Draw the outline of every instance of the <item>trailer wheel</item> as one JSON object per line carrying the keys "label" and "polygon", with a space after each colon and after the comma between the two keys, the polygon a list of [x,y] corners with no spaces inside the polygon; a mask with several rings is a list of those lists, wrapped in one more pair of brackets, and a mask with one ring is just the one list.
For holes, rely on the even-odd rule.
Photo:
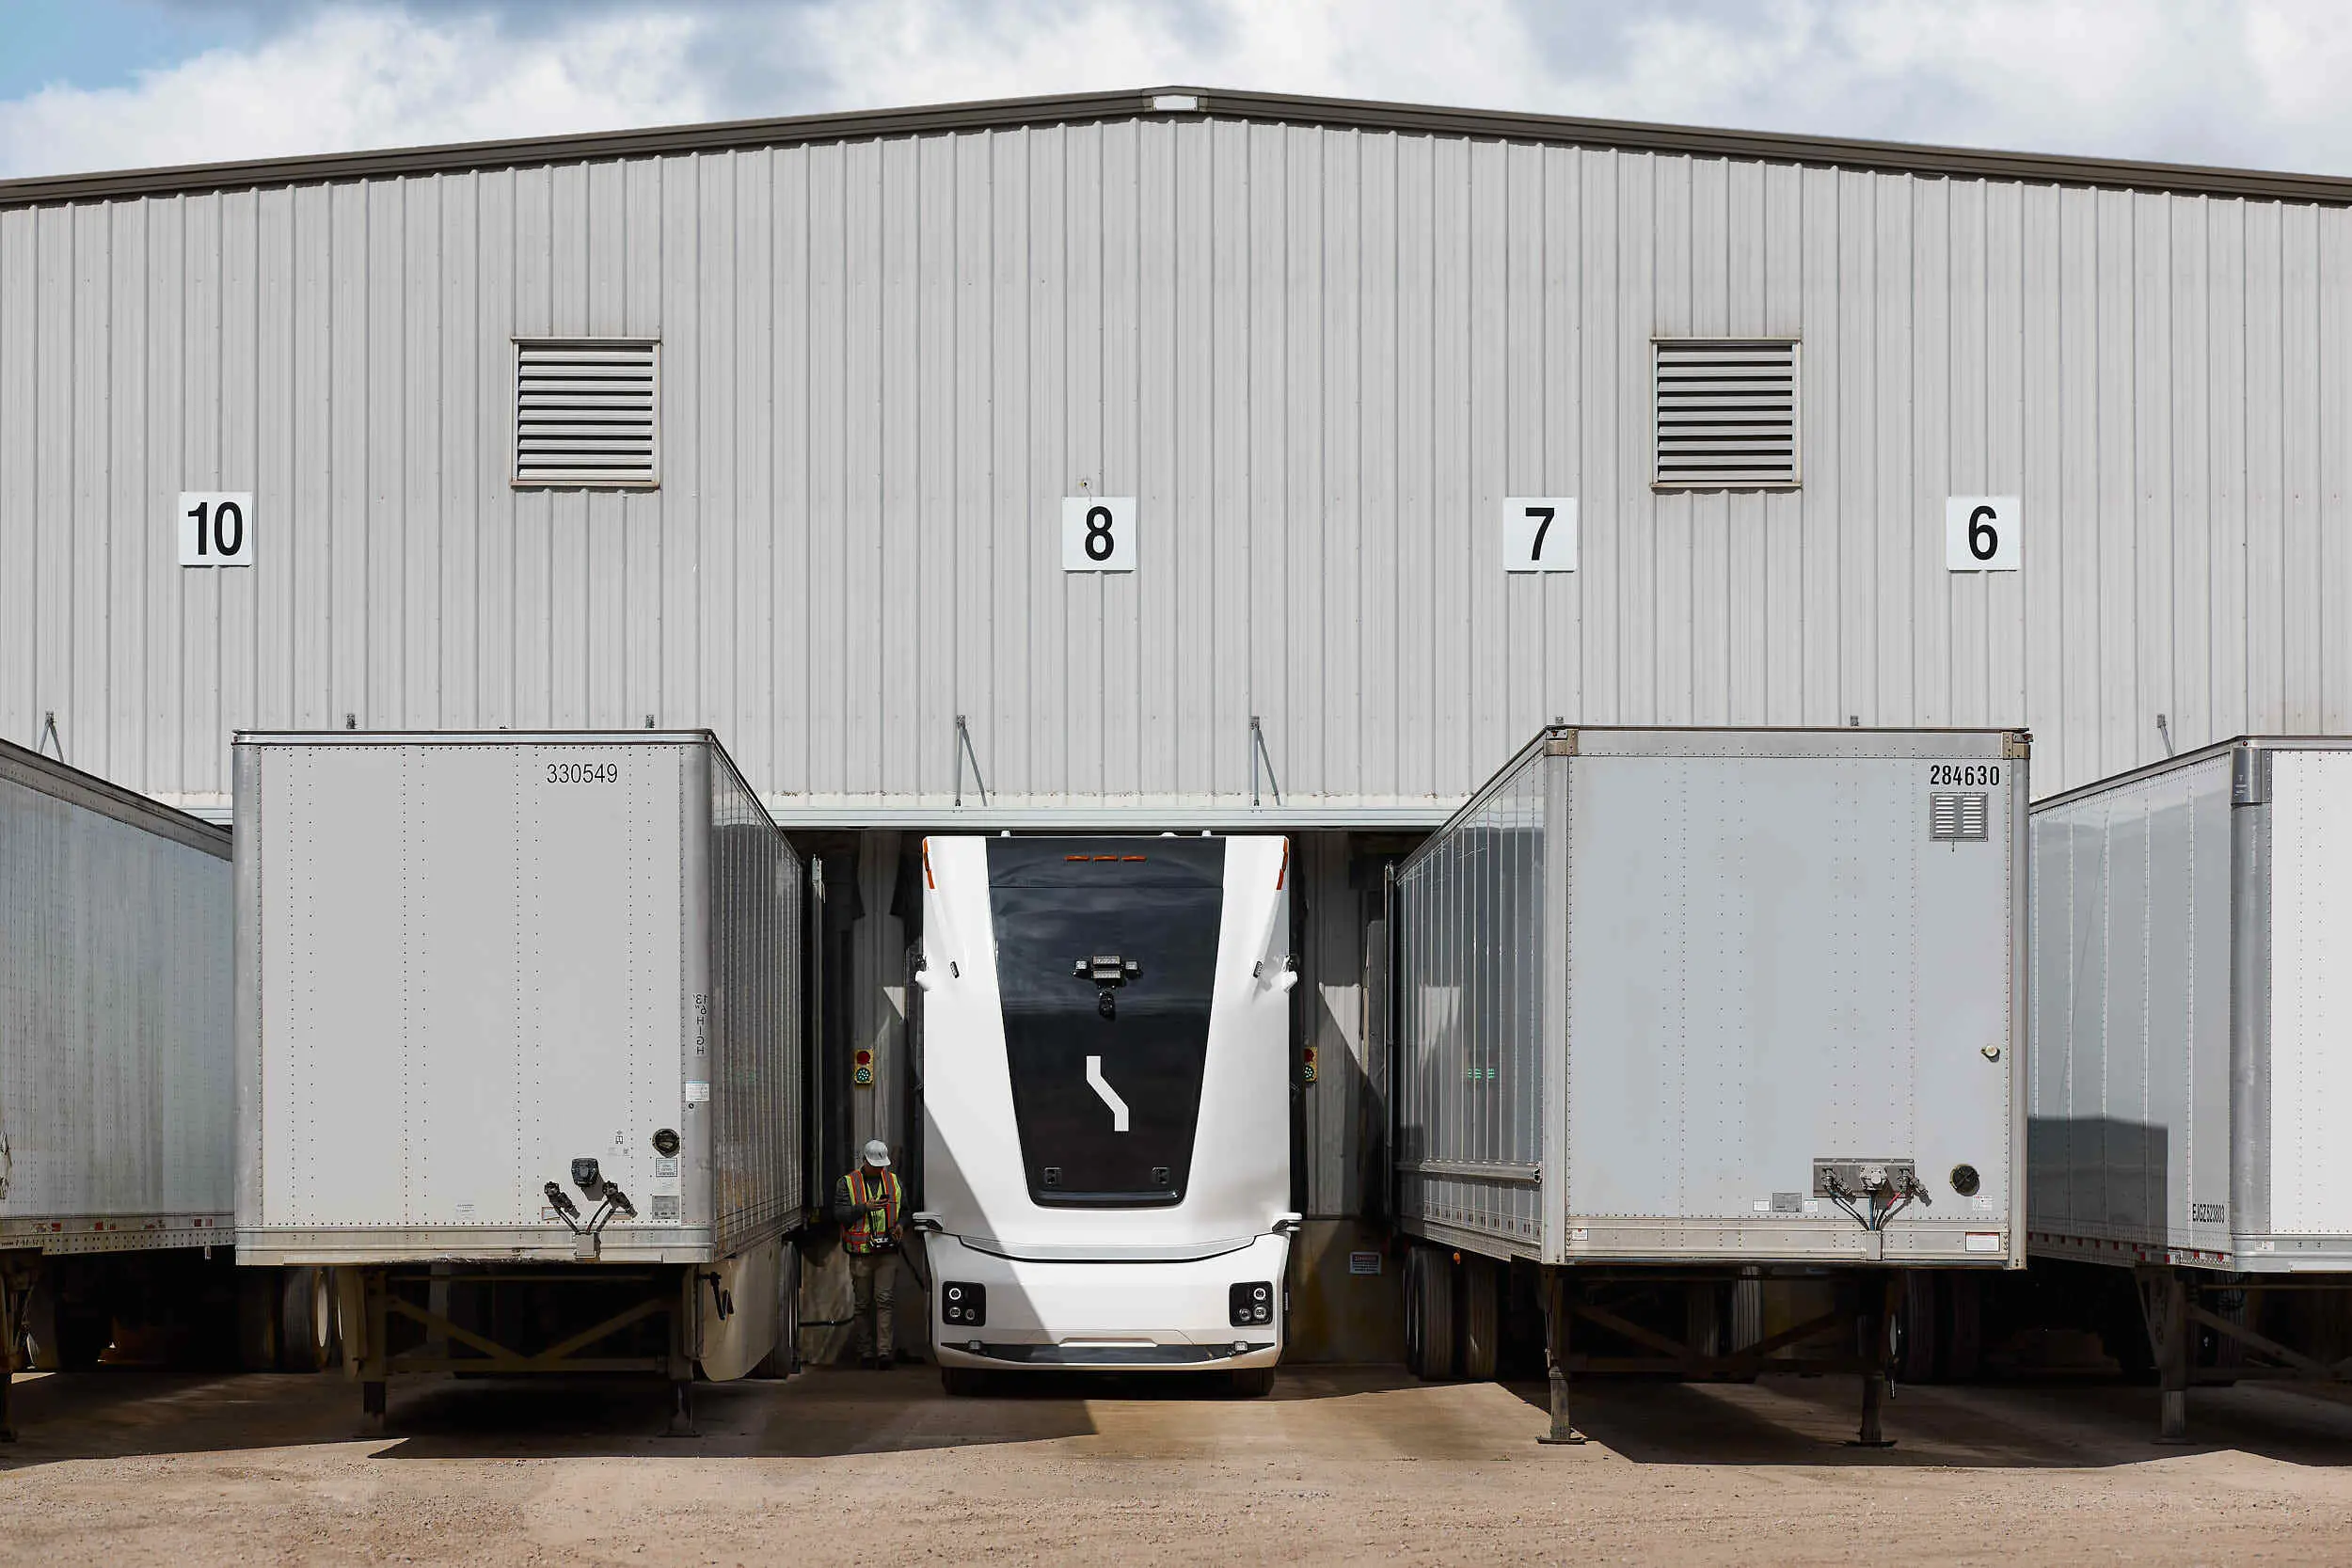
{"label": "trailer wheel", "polygon": [[1436,1248],[1415,1244],[1406,1257],[1405,1274],[1408,1367],[1416,1375],[1425,1381],[1450,1380],[1454,1374],[1455,1344],[1453,1271],[1449,1255]]}
{"label": "trailer wheel", "polygon": [[1229,1374],[1231,1390],[1237,1398],[1261,1398],[1270,1394],[1275,1386],[1276,1370],[1271,1368],[1235,1370]]}
{"label": "trailer wheel", "polygon": [[1498,1269],[1491,1261],[1477,1258],[1466,1258],[1463,1262],[1462,1284],[1461,1360],[1463,1376],[1471,1382],[1492,1382],[1497,1371],[1500,1317]]}
{"label": "trailer wheel", "polygon": [[317,1373],[334,1364],[335,1340],[334,1332],[335,1306],[331,1270],[316,1267],[288,1267],[284,1272],[280,1344],[286,1370]]}
{"label": "trailer wheel", "polygon": [[952,1398],[977,1397],[985,1392],[987,1372],[980,1369],[955,1367],[941,1367],[941,1378],[944,1394]]}

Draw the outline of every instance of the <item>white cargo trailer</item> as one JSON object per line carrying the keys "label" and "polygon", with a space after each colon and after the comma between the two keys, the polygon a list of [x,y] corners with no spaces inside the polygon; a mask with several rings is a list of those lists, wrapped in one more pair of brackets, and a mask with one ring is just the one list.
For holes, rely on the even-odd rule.
{"label": "white cargo trailer", "polygon": [[653,1370],[675,1384],[681,1425],[695,1368],[713,1380],[741,1376],[777,1349],[790,1268],[785,1239],[802,1219],[801,859],[707,732],[626,732],[246,734],[236,740],[238,1147],[236,1229],[241,1262],[321,1264],[339,1271],[343,1344],[380,1418],[388,1376],[408,1370]]}
{"label": "white cargo trailer", "polygon": [[[1761,1359],[1887,1311],[1902,1270],[1995,1270],[2022,1266],[2025,984],[2018,936],[2025,905],[2028,737],[2021,731],[1622,729],[1558,726],[1537,736],[1396,872],[1391,895],[1393,1149],[1399,1225],[1422,1242],[1407,1260],[1407,1346],[1423,1375],[1489,1374],[1512,1262],[1540,1285],[1554,1387],[1554,1436],[1566,1440],[1566,1374],[1598,1369],[1753,1372]],[[1754,1281],[1778,1271],[1841,1276],[1847,1302],[1767,1333]],[[1811,1357],[1865,1373],[1865,1439],[1874,1441],[1883,1357]],[[1570,1319],[1636,1354],[1579,1355],[1567,1344]],[[1632,1303],[1645,1294],[1683,1307],[1669,1326],[1645,1321]]]}
{"label": "white cargo trailer", "polygon": [[28,1345],[37,1365],[73,1368],[93,1362],[108,1344],[118,1312],[202,1293],[187,1264],[230,1243],[233,1099],[230,834],[37,752],[0,742],[0,1433],[8,1428],[7,1381]]}
{"label": "white cargo trailer", "polygon": [[2344,1377],[2347,1345],[2317,1311],[2352,1286],[2352,1073],[2343,1025],[2352,1015],[2352,738],[2248,737],[2223,742],[2058,796],[2034,808],[2033,1001],[2028,1246],[2035,1256],[2131,1269],[2161,1381],[2164,1434],[2184,1434],[2187,1386],[2260,1376]]}

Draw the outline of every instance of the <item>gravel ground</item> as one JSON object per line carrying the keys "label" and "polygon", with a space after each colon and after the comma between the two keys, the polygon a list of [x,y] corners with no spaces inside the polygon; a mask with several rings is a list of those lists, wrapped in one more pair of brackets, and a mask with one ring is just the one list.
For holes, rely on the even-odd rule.
{"label": "gravel ground", "polygon": [[2352,1408],[2294,1388],[2245,1386],[2192,1394],[2192,1447],[2155,1447],[2153,1390],[2108,1385],[1905,1388],[1888,1414],[1893,1450],[1847,1449],[1856,1392],[1852,1379],[1767,1379],[1751,1386],[1600,1383],[1579,1389],[1585,1448],[1538,1447],[1540,1386],[1420,1386],[1387,1369],[1287,1370],[1272,1399],[1238,1402],[1169,1383],[1045,1384],[1010,1397],[947,1401],[928,1368],[703,1388],[698,1438],[664,1438],[665,1391],[619,1384],[425,1381],[394,1386],[390,1436],[357,1440],[357,1387],[333,1376],[188,1376],[111,1369],[18,1382],[19,1443],[0,1452],[0,1559],[48,1563],[596,1562],[871,1564],[919,1560],[1122,1562],[1550,1560],[1676,1563],[2228,1562],[2352,1560]]}

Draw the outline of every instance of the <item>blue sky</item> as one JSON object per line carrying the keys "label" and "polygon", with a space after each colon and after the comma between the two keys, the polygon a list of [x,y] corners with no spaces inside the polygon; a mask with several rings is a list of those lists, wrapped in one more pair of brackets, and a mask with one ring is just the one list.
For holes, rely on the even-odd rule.
{"label": "blue sky", "polygon": [[2066,152],[2352,174],[2352,5],[2343,0],[0,0],[0,177],[1174,82]]}

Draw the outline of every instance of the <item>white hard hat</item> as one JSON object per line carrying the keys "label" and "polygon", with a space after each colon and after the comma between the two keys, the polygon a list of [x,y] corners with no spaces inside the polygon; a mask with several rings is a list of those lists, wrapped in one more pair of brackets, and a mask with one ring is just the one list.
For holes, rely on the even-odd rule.
{"label": "white hard hat", "polygon": [[888,1167],[891,1163],[887,1145],[882,1140],[876,1139],[866,1143],[864,1152],[866,1163],[877,1167]]}

